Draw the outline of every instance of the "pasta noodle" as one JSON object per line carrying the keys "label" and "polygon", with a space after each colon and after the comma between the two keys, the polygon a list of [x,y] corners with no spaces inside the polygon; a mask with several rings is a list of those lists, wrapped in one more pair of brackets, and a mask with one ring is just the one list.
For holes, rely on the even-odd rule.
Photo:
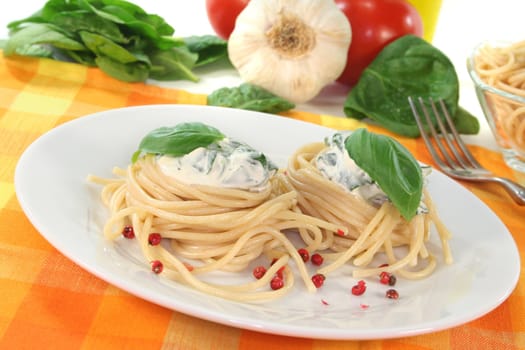
{"label": "pasta noodle", "polygon": [[[277,298],[288,292],[293,285],[293,274],[285,267],[285,287],[278,290],[260,291],[261,286],[266,286],[278,270],[293,260],[308,290],[314,291],[315,287],[297,250],[284,232],[290,229],[299,230],[314,241],[320,241],[321,229],[329,232],[339,229],[336,225],[302,214],[296,207],[296,192],[283,186],[282,174],[275,175],[265,190],[258,192],[198,185],[187,185],[177,181],[160,171],[153,155],[140,159],[126,169],[115,169],[114,173],[119,176],[113,180],[90,176],[89,181],[104,185],[102,192],[102,201],[110,209],[110,217],[104,227],[104,236],[112,241],[120,236],[123,229],[129,225],[133,227],[135,236],[147,261],[162,261],[164,276],[187,284],[206,293],[240,301],[267,300]],[[218,270],[234,272],[244,270],[260,256],[267,256],[269,260],[278,259],[261,279],[240,285],[217,284],[204,282],[199,276],[209,272]],[[154,246],[149,244],[148,237],[151,232],[161,232],[162,239],[170,244]]]}
{"label": "pasta noodle", "polygon": [[[487,84],[498,89],[525,99],[525,40],[505,47],[494,47],[487,45],[480,48],[475,58],[474,68],[481,79]],[[525,153],[525,103],[516,101],[502,96],[491,93],[487,98],[491,107],[496,129],[499,135],[503,136],[504,147],[509,149],[510,145],[519,150],[524,157]]]}
{"label": "pasta noodle", "polygon": [[[268,172],[269,180],[261,186],[245,163],[233,163],[223,167],[225,158],[238,159],[226,150],[228,145],[245,154],[251,151],[239,143],[232,142],[210,147],[210,153],[206,155],[201,146],[188,154],[189,166],[209,180],[212,169],[220,174],[228,173],[226,180],[241,178],[257,185],[248,189],[240,189],[236,186],[228,187],[200,183],[188,184],[162,166],[176,163],[175,172],[184,168],[182,157],[164,158],[163,154],[147,153],[139,155],[126,169],[114,168],[114,178],[103,178],[90,175],[87,180],[103,186],[101,197],[110,214],[102,229],[107,240],[114,240],[132,231],[146,261],[151,262],[153,271],[208,294],[239,301],[266,301],[281,297],[294,287],[295,275],[299,275],[308,291],[313,292],[319,287],[317,280],[351,262],[354,267],[353,277],[362,278],[388,271],[410,279],[422,278],[432,273],[438,263],[427,248],[431,225],[435,226],[440,237],[445,262],[452,263],[452,257],[448,244],[450,234],[441,221],[428,193],[424,193],[425,210],[407,222],[393,204],[387,200],[379,206],[371,204],[360,196],[350,193],[342,186],[324,177],[315,164],[315,157],[328,146],[323,143],[312,143],[299,148],[290,159],[286,170]],[[217,282],[217,273],[209,280],[210,273],[219,271],[232,273],[249,271],[261,265],[261,260],[266,260],[268,270],[261,276],[243,281],[228,282],[226,275],[224,281]],[[329,261],[312,274],[300,253],[301,248],[310,253],[319,252]],[[262,165],[259,154],[249,153],[248,164]],[[162,137],[175,134],[176,129],[160,129]],[[373,266],[380,254],[388,266]],[[269,289],[276,277],[280,277],[282,285]],[[406,253],[401,256],[397,248],[403,248]],[[226,158],[215,153],[219,149]],[[236,169],[246,169],[239,174]]]}
{"label": "pasta noodle", "polygon": [[[300,148],[290,159],[287,170],[287,180],[298,193],[298,205],[305,213],[347,228],[349,234],[341,235],[336,232],[324,232],[322,242],[313,244],[313,240],[304,240],[310,243],[309,249],[329,249],[336,253],[323,255],[331,258],[331,263],[319,269],[318,273],[327,274],[351,261],[357,268],[353,273],[354,277],[359,278],[375,275],[382,271],[395,272],[399,275],[412,279],[428,276],[436,266],[435,258],[429,254],[425,242],[429,241],[430,223],[435,225],[441,240],[444,259],[447,264],[452,263],[452,256],[448,243],[451,235],[440,220],[428,193],[425,192],[424,200],[429,212],[418,214],[409,222],[402,218],[397,209],[387,200],[378,209],[360,196],[349,193],[346,189],[324,177],[317,168],[314,162],[315,158],[326,146],[322,143],[313,143]],[[389,266],[378,267],[370,266],[377,253],[384,253]],[[407,253],[402,257],[397,257],[392,248],[402,246],[407,247]],[[420,260],[426,260],[426,267],[418,270],[411,269],[420,265]]]}

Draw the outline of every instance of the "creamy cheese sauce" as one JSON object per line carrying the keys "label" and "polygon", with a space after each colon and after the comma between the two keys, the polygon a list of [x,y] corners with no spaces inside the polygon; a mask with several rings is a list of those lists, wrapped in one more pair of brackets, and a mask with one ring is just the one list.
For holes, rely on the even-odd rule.
{"label": "creamy cheese sauce", "polygon": [[[317,168],[323,176],[333,182],[338,184],[350,193],[361,197],[373,205],[378,207],[389,199],[373,179],[352,160],[348,154],[344,145],[345,135],[341,133],[337,133],[330,138],[326,138],[325,143],[328,146],[316,156],[315,163]],[[421,202],[417,211],[418,213],[427,212],[426,206]],[[425,176],[428,171],[424,169],[423,173]]]}
{"label": "creamy cheese sauce", "polygon": [[271,167],[266,167],[260,162],[261,153],[242,143],[226,138],[206,148],[202,147],[196,149],[186,155],[179,157],[174,157],[166,155],[159,155],[156,160],[162,172],[182,183],[217,187],[232,188],[254,191],[261,191],[269,186],[269,180],[276,171]]}
{"label": "creamy cheese sauce", "polygon": [[360,196],[366,200],[376,205],[380,205],[389,198],[386,195],[364,170],[358,167],[356,163],[349,157],[348,153],[344,147],[344,140],[345,136],[339,133],[330,138],[326,139],[327,148],[320,152],[316,158],[316,167],[326,178],[340,185],[349,192]]}

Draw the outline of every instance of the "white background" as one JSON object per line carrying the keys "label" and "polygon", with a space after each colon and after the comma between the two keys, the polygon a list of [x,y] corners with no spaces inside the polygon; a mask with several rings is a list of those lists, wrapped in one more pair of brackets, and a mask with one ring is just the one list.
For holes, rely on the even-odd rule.
{"label": "white background", "polygon": [[[482,144],[491,148],[495,147],[492,137],[485,122],[466,69],[466,60],[471,50],[478,42],[488,39],[519,41],[525,39],[523,28],[525,2],[518,0],[500,0],[496,1],[480,0],[443,0],[442,6],[433,44],[444,52],[455,65],[461,83],[460,104],[478,117],[482,125],[482,129],[479,135],[468,138],[468,142]],[[178,36],[214,34],[207,18],[204,0],[132,0],[138,5],[144,8],[147,12],[159,14],[174,27]],[[240,81],[235,71],[231,69],[198,72],[201,78],[200,83],[178,82],[163,83],[164,86],[180,88],[199,93],[208,93],[219,87],[237,85]],[[342,106],[347,91],[345,87],[335,84],[322,91],[321,95],[308,103],[296,108],[318,113],[344,116]],[[19,0],[2,3],[0,10],[0,38],[7,38],[8,34],[6,27],[8,22],[26,17],[45,5],[45,0]]]}

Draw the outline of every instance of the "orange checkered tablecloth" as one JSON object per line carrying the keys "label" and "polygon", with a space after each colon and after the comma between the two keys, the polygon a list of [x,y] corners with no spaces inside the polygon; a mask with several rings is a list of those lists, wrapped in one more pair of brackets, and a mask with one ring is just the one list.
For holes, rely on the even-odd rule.
{"label": "orange checkered tablecloth", "polygon": [[[95,112],[126,106],[170,103],[205,104],[207,97],[179,90],[162,88],[153,85],[123,83],[109,78],[96,69],[43,59],[15,58],[3,58],[0,54],[0,349],[244,349],[249,350],[266,349],[270,346],[283,349],[525,349],[525,283],[522,278],[508,300],[487,315],[461,326],[431,334],[398,339],[367,341],[331,341],[277,336],[234,328],[202,320],[163,308],[129,294],[95,277],[76,265],[47,243],[29,222],[17,201],[14,186],[14,171],[19,158],[27,147],[42,134],[60,124]],[[498,186],[464,183],[464,185],[488,205],[504,222],[514,237],[522,255],[525,250],[525,207],[518,207]],[[471,147],[484,165],[503,176],[513,177],[499,154],[480,147]],[[285,116],[342,129],[351,125],[347,119],[294,111]],[[397,138],[420,160],[432,164],[421,140]]]}

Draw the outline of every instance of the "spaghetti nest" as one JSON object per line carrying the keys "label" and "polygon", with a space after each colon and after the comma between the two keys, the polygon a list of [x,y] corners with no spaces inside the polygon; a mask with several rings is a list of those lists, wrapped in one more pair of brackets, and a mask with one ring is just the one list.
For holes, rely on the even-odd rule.
{"label": "spaghetti nest", "polygon": [[[286,186],[281,173],[274,175],[265,189],[259,192],[252,192],[243,190],[184,184],[165,174],[160,170],[153,154],[141,158],[126,169],[115,169],[116,179],[106,179],[90,176],[90,181],[104,185],[102,196],[103,203],[110,209],[110,216],[104,227],[104,234],[108,239],[115,240],[126,226],[132,226],[144,257],[150,262],[162,262],[162,274],[168,278],[182,282],[200,291],[225,298],[242,301],[268,300],[280,297],[289,291],[294,283],[294,277],[288,264],[293,261],[308,290],[316,290],[301,257],[284,232],[290,229],[298,230],[314,241],[321,241],[323,232],[337,231],[336,225],[301,213],[297,207],[297,192]],[[262,278],[233,285],[212,283],[199,277],[213,271],[243,271],[262,255],[274,262]],[[274,291],[265,288],[278,271],[283,271],[285,283],[283,288]],[[151,245],[149,239],[151,233],[159,233],[163,244]]]}
{"label": "spaghetti nest", "polygon": [[[330,264],[324,266],[318,272],[325,275],[350,262],[357,267],[352,274],[357,278],[376,275],[383,271],[394,272],[398,275],[411,279],[421,278],[429,275],[436,268],[436,260],[426,247],[430,237],[432,223],[436,227],[441,242],[445,263],[452,263],[452,257],[448,243],[450,234],[437,215],[436,209],[428,193],[424,191],[424,202],[426,209],[407,222],[390,202],[386,201],[378,207],[371,204],[360,196],[352,194],[342,186],[327,179],[320,173],[315,164],[315,157],[326,147],[324,143],[313,143],[301,147],[290,159],[287,170],[289,186],[298,192],[298,205],[304,213],[347,229],[347,234],[324,231],[321,242],[317,236],[310,236],[308,232],[302,232],[302,237],[310,250],[328,250],[332,252],[322,255],[331,260]],[[372,266],[373,260],[380,253],[386,257],[386,266]],[[395,246],[406,248],[394,251]],[[399,253],[406,250],[404,254]]]}
{"label": "spaghetti nest", "polygon": [[[480,48],[475,58],[475,70],[483,81],[489,85],[506,92],[525,98],[525,41],[521,41],[505,47],[494,47],[487,45]],[[525,156],[525,104],[499,95],[490,94],[489,99],[498,132],[504,138],[506,142],[511,144],[519,150],[522,156]]]}

